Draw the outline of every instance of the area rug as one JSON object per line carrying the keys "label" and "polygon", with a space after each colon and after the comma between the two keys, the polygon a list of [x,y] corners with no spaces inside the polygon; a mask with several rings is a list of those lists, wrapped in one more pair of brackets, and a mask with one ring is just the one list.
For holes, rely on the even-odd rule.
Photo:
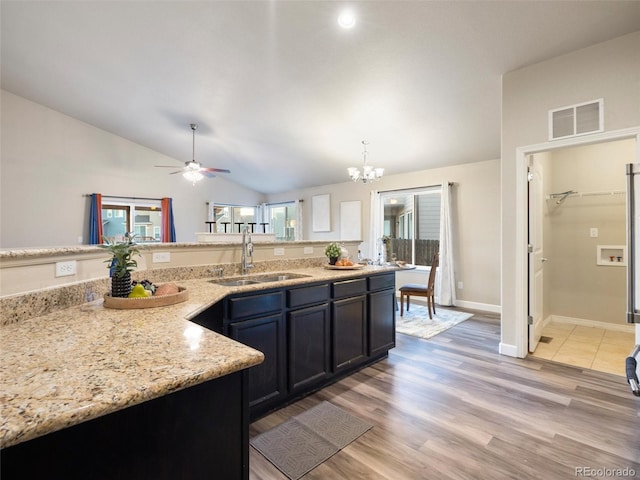
{"label": "area rug", "polygon": [[409,313],[406,309],[402,318],[397,311],[396,320],[396,331],[404,334],[426,339],[428,339],[468,319],[473,316],[471,313],[461,312],[436,307],[436,313],[431,320],[429,317],[428,310],[426,306],[411,304]]}
{"label": "area rug", "polygon": [[269,430],[253,437],[249,443],[291,480],[298,479],[326,460],[370,429],[372,425],[350,414],[330,403],[325,401]]}

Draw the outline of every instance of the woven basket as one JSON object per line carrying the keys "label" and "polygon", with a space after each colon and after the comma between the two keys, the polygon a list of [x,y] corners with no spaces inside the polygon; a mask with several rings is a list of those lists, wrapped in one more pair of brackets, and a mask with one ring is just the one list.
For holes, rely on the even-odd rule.
{"label": "woven basket", "polygon": [[150,308],[173,305],[188,300],[188,292],[184,287],[179,287],[179,293],[160,296],[154,296],[143,298],[123,298],[113,297],[108,293],[104,295],[104,302],[103,304],[105,308],[122,309],[135,309]]}

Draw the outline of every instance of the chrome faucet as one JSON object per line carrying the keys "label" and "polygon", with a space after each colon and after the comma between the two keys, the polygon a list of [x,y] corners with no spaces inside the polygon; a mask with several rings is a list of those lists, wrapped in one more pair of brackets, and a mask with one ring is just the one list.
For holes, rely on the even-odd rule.
{"label": "chrome faucet", "polygon": [[[253,246],[248,226],[245,226],[242,233],[242,274],[245,275],[247,274],[249,269],[253,268]],[[250,260],[247,258],[250,257]]]}

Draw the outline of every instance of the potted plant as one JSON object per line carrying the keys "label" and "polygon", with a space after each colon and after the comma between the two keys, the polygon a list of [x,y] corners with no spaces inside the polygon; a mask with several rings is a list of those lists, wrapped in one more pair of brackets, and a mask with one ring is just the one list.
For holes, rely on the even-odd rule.
{"label": "potted plant", "polygon": [[112,254],[111,258],[104,261],[108,264],[111,280],[111,297],[127,297],[132,289],[131,272],[137,265],[136,260],[131,259],[135,255],[140,255],[139,247],[134,241],[135,234],[131,236],[127,234],[125,242],[112,242],[107,238],[103,236],[104,244],[99,247],[107,250]]}
{"label": "potted plant", "polygon": [[329,259],[329,263],[334,266],[336,262],[340,257],[342,253],[341,248],[339,244],[335,242],[328,244],[325,250],[325,254]]}

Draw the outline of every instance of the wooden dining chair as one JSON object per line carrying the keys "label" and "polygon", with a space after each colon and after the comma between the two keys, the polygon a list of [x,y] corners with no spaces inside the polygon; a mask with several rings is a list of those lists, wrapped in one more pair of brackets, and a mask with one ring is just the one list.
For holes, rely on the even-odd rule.
{"label": "wooden dining chair", "polygon": [[432,309],[434,315],[435,313],[434,289],[436,272],[439,262],[439,253],[435,253],[433,257],[432,263],[428,279],[427,285],[421,284],[407,284],[400,287],[401,302],[400,303],[400,316],[403,316],[404,304],[405,295],[407,300],[406,307],[407,311],[409,311],[410,301],[410,296],[419,296],[427,298],[427,305],[430,319],[432,319]]}

